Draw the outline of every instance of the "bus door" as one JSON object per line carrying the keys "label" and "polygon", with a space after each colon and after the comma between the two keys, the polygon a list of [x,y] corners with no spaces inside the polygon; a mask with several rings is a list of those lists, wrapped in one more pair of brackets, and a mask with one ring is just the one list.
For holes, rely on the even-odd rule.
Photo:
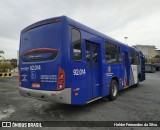
{"label": "bus door", "polygon": [[86,60],[87,64],[86,68],[87,76],[86,82],[87,90],[88,94],[87,94],[89,99],[92,99],[97,97],[100,96],[100,83],[99,76],[100,78],[99,74],[100,70],[99,71],[100,55],[100,45],[87,41],[86,44]]}
{"label": "bus door", "polygon": [[129,74],[130,70],[129,61],[129,56],[128,52],[122,52],[123,60],[123,67],[124,77],[123,82],[124,88],[128,87],[129,85]]}

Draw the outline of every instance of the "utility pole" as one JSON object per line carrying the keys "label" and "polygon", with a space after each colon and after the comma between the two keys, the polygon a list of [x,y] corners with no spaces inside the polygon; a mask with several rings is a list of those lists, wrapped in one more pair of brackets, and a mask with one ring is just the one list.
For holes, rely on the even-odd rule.
{"label": "utility pole", "polygon": [[128,46],[127,41],[128,37],[124,37],[125,41],[125,45],[126,43]]}

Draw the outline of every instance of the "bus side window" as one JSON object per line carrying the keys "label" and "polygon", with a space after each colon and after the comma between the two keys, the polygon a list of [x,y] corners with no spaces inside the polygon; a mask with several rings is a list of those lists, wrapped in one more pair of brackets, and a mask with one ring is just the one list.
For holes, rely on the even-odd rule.
{"label": "bus side window", "polygon": [[120,64],[122,62],[121,57],[121,53],[119,45],[118,48],[118,60]]}
{"label": "bus side window", "polygon": [[139,54],[140,53],[136,52],[136,56],[137,64],[140,64]]}
{"label": "bus side window", "polygon": [[80,31],[76,29],[72,29],[72,41],[73,53],[73,57],[75,61],[81,61],[82,59],[82,54],[81,39],[81,35]]}
{"label": "bus side window", "polygon": [[135,64],[135,55],[134,51],[130,50],[130,62],[131,64]]}
{"label": "bus side window", "polygon": [[93,62],[96,63],[98,62],[98,49],[97,51],[98,47],[97,49],[95,45],[93,49],[93,55],[92,53],[93,58]]}
{"label": "bus side window", "polygon": [[130,63],[133,65],[138,65],[139,63],[139,56],[138,52],[130,50]]}
{"label": "bus side window", "polygon": [[89,62],[90,62],[90,44],[86,44],[86,61]]}
{"label": "bus side window", "polygon": [[105,42],[105,58],[107,63],[120,63],[121,61],[120,49],[117,45],[110,43],[106,41]]}

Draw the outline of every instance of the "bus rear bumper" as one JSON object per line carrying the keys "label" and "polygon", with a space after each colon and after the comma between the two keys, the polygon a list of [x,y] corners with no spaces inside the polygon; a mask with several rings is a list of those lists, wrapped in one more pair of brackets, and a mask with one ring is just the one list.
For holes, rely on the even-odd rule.
{"label": "bus rear bumper", "polygon": [[66,88],[60,91],[50,91],[38,90],[30,89],[22,87],[19,87],[19,92],[21,96],[33,98],[41,100],[52,101],[53,101],[66,104],[71,104],[71,88]]}

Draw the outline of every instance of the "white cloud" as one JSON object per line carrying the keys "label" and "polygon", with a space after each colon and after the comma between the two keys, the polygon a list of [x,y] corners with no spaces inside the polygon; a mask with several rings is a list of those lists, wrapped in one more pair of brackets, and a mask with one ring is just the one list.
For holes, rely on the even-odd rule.
{"label": "white cloud", "polygon": [[19,41],[17,40],[12,40],[4,38],[0,38],[0,43],[1,47],[0,50],[3,50],[5,52],[3,56],[6,58],[17,58],[17,52],[19,44]]}
{"label": "white cloud", "polygon": [[129,37],[127,42],[131,45],[136,44],[153,44],[160,48],[159,42],[160,26],[159,27],[160,19],[160,7],[159,9],[160,1],[158,0],[136,0],[132,1],[124,0],[113,0],[115,1],[107,0],[47,0],[29,0],[25,1],[19,0],[13,1],[15,0],[6,0],[0,3],[0,9],[0,50],[5,50],[5,58],[12,58],[17,57],[17,51],[19,46],[19,42],[20,32],[23,28],[35,22],[48,18],[57,16],[64,15],[68,16],[86,25],[95,29],[100,32],[104,33],[120,41],[124,42],[124,37],[127,36]]}
{"label": "white cloud", "polygon": [[157,17],[160,13],[160,11],[154,13],[152,14],[144,16],[146,17],[140,18],[138,19],[130,22],[124,26],[123,26],[120,28],[109,33],[110,35],[111,36],[119,40],[120,41],[124,42],[124,37],[126,36],[128,37],[128,41],[127,42],[129,45],[140,44],[154,45],[160,48],[159,39],[160,29],[159,25],[160,21],[160,18],[158,17]]}

